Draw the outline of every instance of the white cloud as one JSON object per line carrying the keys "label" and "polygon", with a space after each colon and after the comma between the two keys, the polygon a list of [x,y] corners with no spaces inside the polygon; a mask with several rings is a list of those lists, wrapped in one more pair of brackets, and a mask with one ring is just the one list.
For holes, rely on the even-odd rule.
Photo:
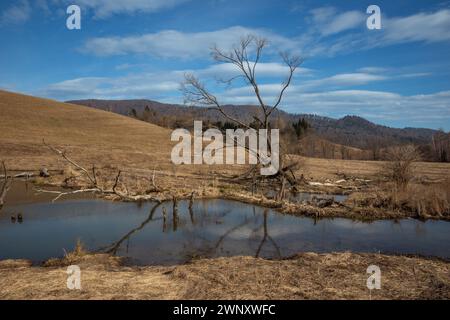
{"label": "white cloud", "polygon": [[[294,113],[306,113],[337,117],[341,117],[350,114],[356,114],[376,122],[402,121],[410,126],[421,126],[426,123],[429,126],[436,122],[435,128],[439,127],[443,123],[448,123],[450,120],[450,91],[438,92],[439,93],[406,96],[395,93],[380,91],[354,90],[338,90],[336,91],[312,92],[311,93],[299,92],[290,92],[283,101],[282,108],[286,111]],[[257,102],[253,95],[249,94],[238,95],[225,93],[221,97],[226,103],[235,104],[256,104]],[[275,99],[275,96],[272,96],[270,91],[262,97],[266,100]]]}
{"label": "white cloud", "polygon": [[[282,110],[294,113],[307,113],[338,117],[350,114],[356,114],[376,122],[389,123],[403,122],[411,126],[433,126],[437,128],[450,121],[450,90],[431,94],[412,95],[408,96],[386,91],[354,90],[343,89],[347,87],[384,79],[374,74],[354,73],[336,75],[321,79],[312,80],[297,84],[289,88],[282,103]],[[147,98],[169,103],[182,103],[182,98],[179,90],[179,85],[183,78],[184,70],[175,71],[139,74],[114,78],[94,77],[69,80],[54,84],[49,86],[38,94],[64,100],[93,98],[114,99]],[[215,91],[215,93],[223,104],[256,104],[257,102],[250,87],[238,87]],[[281,85],[277,83],[264,83],[260,87],[265,103],[270,103],[275,100]],[[214,73],[210,70],[225,70],[228,66],[218,65],[204,69],[190,71],[207,76],[212,77]]]}
{"label": "white cloud", "polygon": [[287,49],[296,47],[295,42],[266,30],[260,29],[251,29],[238,26],[232,27],[215,31],[192,33],[187,33],[174,30],[168,30],[136,36],[122,37],[112,37],[94,38],[87,41],[84,47],[83,51],[100,56],[105,56],[131,54],[145,54],[169,58],[183,58],[181,59],[204,57],[209,56],[211,47],[216,44],[222,48],[231,48],[241,37],[251,34],[268,38],[273,46]]}
{"label": "white cloud", "polygon": [[[235,66],[230,64],[216,64],[204,69],[190,70],[180,70],[132,74],[116,77],[86,77],[68,80],[52,84],[48,86],[42,91],[39,94],[63,100],[93,98],[117,99],[138,98],[152,98],[165,99],[166,96],[179,95],[179,89],[185,73],[193,73],[203,79],[211,80],[215,79],[232,77],[237,75]],[[276,63],[258,63],[257,74],[260,78],[267,77],[286,76],[288,70],[283,65]],[[299,74],[309,74],[312,70],[301,67],[298,71]],[[120,71],[132,67],[132,65],[124,64],[117,67]]]}
{"label": "white cloud", "polygon": [[27,0],[19,0],[16,4],[9,7],[1,13],[0,18],[0,25],[17,24],[25,23],[30,18],[32,10],[30,5]]}
{"label": "white cloud", "polygon": [[155,99],[169,95],[179,89],[181,76],[174,73],[161,74],[149,73],[147,74],[133,75],[115,78],[93,77],[78,78],[64,81],[50,85],[40,92],[46,96],[64,100],[93,98],[106,99],[124,99],[146,97],[152,97]]}
{"label": "white cloud", "polygon": [[[116,14],[132,14],[137,12],[154,13],[165,9],[169,9],[186,2],[190,0],[78,0],[74,3],[78,5],[82,8],[86,8],[94,10],[96,18],[106,18]],[[63,0],[67,3],[73,3],[73,0]]]}
{"label": "white cloud", "polygon": [[320,7],[310,10],[311,18],[313,23],[318,24],[316,25],[327,23],[331,18],[337,14],[337,9],[333,7],[329,6],[325,7]]}
{"label": "white cloud", "polygon": [[[324,90],[341,89],[347,87],[367,84],[371,82],[380,81],[387,79],[387,77],[362,73],[350,73],[346,74],[339,74],[320,79],[310,80],[299,82],[301,83],[291,85],[286,92],[286,96],[300,94],[298,93]],[[273,84],[262,84],[259,86],[261,91],[267,100],[266,103],[270,103],[275,100],[282,87],[278,82]],[[244,95],[249,95],[250,99],[254,99],[252,95],[253,89],[251,86],[243,86],[245,87],[232,88],[227,90],[224,95],[227,99],[236,96],[241,96],[241,99],[245,99]]]}
{"label": "white cloud", "polygon": [[266,38],[271,42],[270,55],[282,50],[300,53],[305,57],[320,56],[331,56],[339,54],[408,42],[434,42],[450,40],[450,10],[442,9],[434,12],[420,13],[405,17],[382,17],[382,30],[368,33],[365,24],[366,15],[359,11],[350,11],[340,12],[332,7],[312,9],[307,29],[297,36],[287,37],[267,29],[253,28],[235,26],[219,30],[188,33],[176,30],[163,30],[159,32],[119,37],[103,37],[88,39],[82,51],[100,56],[124,55],[129,54],[145,54],[159,57],[188,59],[208,57],[211,47],[215,44],[224,49],[231,48],[242,36],[253,34]]}
{"label": "white cloud", "polygon": [[[218,63],[220,64],[215,64],[205,69],[201,70],[194,71],[197,75],[201,77],[205,76],[223,80],[229,79],[240,75],[241,73],[236,66],[230,63]],[[256,68],[256,73],[257,77],[286,77],[289,73],[289,68],[284,64],[272,62],[263,63],[259,62]],[[307,68],[300,67],[296,70],[295,75],[311,75],[314,70]]]}
{"label": "white cloud", "polygon": [[[79,0],[75,1],[71,0],[35,0],[32,2],[34,7],[39,9],[49,15],[52,11],[52,6],[61,9],[62,6],[67,6],[71,4],[75,4],[80,6],[82,10],[92,10],[95,18],[107,18],[116,14],[132,14],[141,12],[146,13],[153,13],[172,8],[193,0]],[[32,9],[29,0],[18,0],[16,4],[12,5],[0,14],[0,24],[17,24],[26,22],[30,17],[32,13]]]}
{"label": "white cloud", "polygon": [[327,36],[339,33],[348,30],[353,29],[358,27],[363,28],[366,17],[363,12],[354,10],[340,13],[333,7],[322,7],[311,10],[313,25],[318,29],[322,35]]}
{"label": "white cloud", "polygon": [[[418,42],[428,43],[437,42],[446,42],[450,41],[450,9],[442,9],[431,12],[422,12],[404,17],[388,17],[386,14],[382,16],[382,30],[367,32],[365,24],[365,20],[368,16],[356,11],[339,12],[336,8],[330,7],[325,7],[312,10],[309,28],[307,31],[308,35],[308,40],[303,46],[314,54],[332,56],[337,54],[405,43]],[[338,34],[343,31],[349,31],[344,34]]]}
{"label": "white cloud", "polygon": [[379,67],[367,66],[369,67],[364,67],[357,70],[358,72],[367,73],[375,74],[384,73],[390,70],[388,69],[390,68]]}
{"label": "white cloud", "polygon": [[428,42],[450,41],[450,9],[443,9],[438,11],[430,13],[420,13],[406,17],[401,17],[389,19],[384,19],[383,28],[385,32],[383,39],[387,44],[419,41]]}
{"label": "white cloud", "polygon": [[343,74],[339,74],[329,77],[323,79],[308,81],[304,86],[317,88],[318,87],[351,86],[360,85],[364,85],[376,81],[386,80],[388,78],[385,76],[375,75],[367,73],[347,73]]}

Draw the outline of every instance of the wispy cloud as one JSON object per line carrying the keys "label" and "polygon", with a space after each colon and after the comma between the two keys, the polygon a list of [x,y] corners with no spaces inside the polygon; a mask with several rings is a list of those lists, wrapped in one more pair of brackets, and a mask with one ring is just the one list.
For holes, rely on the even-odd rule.
{"label": "wispy cloud", "polygon": [[365,27],[365,20],[367,16],[358,11],[348,11],[340,12],[331,7],[313,9],[309,20],[309,28],[302,34],[292,37],[287,37],[267,29],[236,26],[212,31],[194,32],[190,33],[176,30],[163,30],[158,32],[139,35],[102,37],[89,39],[82,48],[83,52],[101,56],[107,56],[133,54],[145,54],[159,57],[188,59],[203,58],[208,57],[210,47],[215,44],[223,48],[230,48],[243,36],[251,33],[268,39],[272,45],[272,54],[282,50],[288,50],[302,53],[305,57],[320,56],[332,56],[338,54],[387,46],[408,42],[428,42],[450,41],[450,10],[444,9],[428,13],[421,13],[405,17],[383,17],[383,29],[379,31],[374,31],[369,35]]}
{"label": "wispy cloud", "polygon": [[[132,14],[141,12],[146,13],[152,13],[171,8],[192,0],[77,0],[76,4],[83,8],[89,9],[93,10],[96,18],[107,18],[116,14]],[[62,0],[66,3],[73,3],[73,0]]]}
{"label": "wispy cloud", "polygon": [[[303,81],[299,84],[291,85],[286,92],[288,96],[306,92],[315,92],[323,90],[327,91],[346,88],[356,86],[369,84],[369,83],[388,79],[388,77],[363,73],[348,73],[344,74],[337,74],[332,76],[319,79],[309,80]],[[278,83],[266,83],[260,85],[260,89],[263,95],[268,99],[267,103],[270,103],[277,98],[277,94],[281,91],[282,85]],[[242,87],[233,88],[227,90],[224,95],[227,99],[236,96],[243,98],[247,96],[254,101],[253,92],[253,87],[249,86],[244,86]]]}
{"label": "wispy cloud", "polygon": [[328,36],[359,27],[359,28],[363,28],[366,17],[363,12],[354,10],[350,11],[342,12],[338,12],[337,8],[331,7],[320,7],[322,8],[317,8],[310,11],[313,24],[320,32],[324,36]]}
{"label": "wispy cloud", "polygon": [[367,66],[369,67],[364,67],[357,70],[359,72],[374,74],[384,73],[390,70],[388,69],[390,68],[379,67]]}
{"label": "wispy cloud", "polygon": [[337,54],[388,46],[405,43],[420,42],[426,43],[441,42],[446,42],[450,41],[450,9],[440,9],[433,12],[422,12],[408,16],[402,17],[390,17],[386,15],[382,15],[382,30],[368,31],[365,25],[365,20],[368,16],[358,11],[339,11],[333,7],[322,7],[310,11],[309,28],[307,31],[308,39],[305,46],[311,53],[332,56]]}
{"label": "wispy cloud", "polygon": [[26,22],[31,17],[32,11],[32,5],[36,8],[47,14],[51,13],[53,9],[58,8],[61,10],[61,5],[66,6],[73,4],[79,5],[83,9],[92,11],[94,17],[100,19],[108,18],[114,15],[120,14],[153,13],[173,8],[177,6],[193,0],[106,0],[79,0],[75,1],[71,0],[35,0],[31,2],[28,0],[18,0],[16,4],[12,5],[0,13],[0,25],[20,24]]}
{"label": "wispy cloud", "polygon": [[121,99],[150,97],[157,99],[165,97],[178,90],[180,85],[181,74],[171,73],[161,74],[147,73],[149,74],[130,75],[116,78],[92,77],[78,78],[64,81],[50,85],[41,91],[40,94],[62,100],[95,98],[102,99]]}
{"label": "wispy cloud", "polygon": [[[216,64],[203,69],[189,70],[179,70],[130,74],[124,76],[114,77],[84,77],[62,81],[48,86],[36,94],[64,100],[90,98],[120,99],[135,98],[148,98],[159,99],[168,96],[178,96],[180,103],[179,89],[186,73],[192,73],[204,79],[213,81],[235,77],[238,73],[235,66],[228,64]],[[257,73],[259,77],[264,78],[285,77],[288,73],[287,67],[278,63],[259,63],[257,69]],[[299,68],[296,75],[309,75],[314,71],[306,68]],[[125,65],[118,65],[119,69],[126,69],[132,66],[125,63]]]}
{"label": "wispy cloud", "polygon": [[[290,87],[282,103],[282,110],[294,113],[307,113],[339,117],[351,114],[357,114],[376,122],[387,123],[402,122],[412,126],[421,126],[425,123],[436,128],[450,121],[450,91],[446,91],[429,94],[404,95],[387,91],[355,90],[354,86],[363,85],[385,80],[394,81],[401,81],[402,76],[408,76],[413,74],[401,74],[394,70],[383,75],[359,72],[338,74],[323,78],[307,79]],[[204,78],[209,79],[225,74],[233,75],[233,70],[228,64],[217,64],[204,69],[194,70],[177,70],[166,72],[145,73],[128,75],[114,78],[100,77],[79,78],[52,84],[38,94],[63,100],[92,98],[115,99],[146,98],[173,103],[182,103],[182,98],[179,90],[179,86],[185,72],[192,72]],[[223,104],[256,104],[257,102],[251,87],[242,86],[221,89],[211,88]],[[264,99],[268,104],[275,100],[280,88],[280,83],[263,83],[260,87]],[[282,65],[274,64],[261,64],[261,78],[272,77],[271,70],[282,75],[284,70]],[[374,67],[365,67],[366,71],[381,71]],[[307,69],[301,73],[311,74],[311,70]]]}
{"label": "wispy cloud", "polygon": [[406,17],[390,18],[385,19],[384,24],[384,35],[382,40],[387,44],[398,43],[422,41],[425,42],[431,42],[450,41],[450,9],[443,9],[435,12],[420,13]]}
{"label": "wispy cloud", "polygon": [[20,0],[15,4],[9,7],[1,13],[0,18],[0,26],[4,25],[25,23],[30,18],[32,10],[30,5],[27,0]]}
{"label": "wispy cloud", "polygon": [[284,48],[295,48],[296,45],[294,41],[266,30],[260,29],[253,29],[237,26],[214,31],[191,33],[182,32],[174,30],[168,30],[136,36],[122,37],[109,37],[95,38],[88,40],[83,49],[84,52],[92,53],[99,56],[105,56],[131,54],[147,54],[162,57],[187,59],[191,58],[208,57],[210,52],[209,49],[215,44],[224,48],[231,48],[242,37],[249,34],[257,35],[268,38],[274,46]]}
{"label": "wispy cloud", "polygon": [[[405,96],[396,93],[381,91],[355,90],[339,90],[335,91],[329,91],[305,93],[303,92],[290,92],[283,102],[283,110],[294,113],[307,113],[337,117],[341,117],[350,114],[356,114],[376,122],[388,123],[398,121],[406,123],[410,126],[422,126],[426,123],[437,128],[441,124],[450,122],[450,91],[439,92],[434,94]],[[227,103],[236,104],[255,104],[257,100],[251,95],[228,95],[226,92],[222,97]],[[274,99],[276,96],[264,96],[264,99]]]}

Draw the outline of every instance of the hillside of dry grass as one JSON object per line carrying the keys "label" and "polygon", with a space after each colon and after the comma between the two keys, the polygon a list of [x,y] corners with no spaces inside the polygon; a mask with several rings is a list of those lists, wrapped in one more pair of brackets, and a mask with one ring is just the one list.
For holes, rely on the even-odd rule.
{"label": "hillside of dry grass", "polygon": [[[171,130],[114,113],[92,108],[23,95],[0,90],[0,159],[5,159],[10,170],[36,170],[41,166],[59,169],[64,168],[64,163],[42,144],[43,138],[48,143],[62,148],[75,159],[89,165],[94,164],[98,166],[124,166],[139,169],[152,169],[156,165],[170,171],[173,170],[170,159],[170,154],[173,144],[170,140]],[[299,172],[315,179],[337,179],[343,174],[365,177],[372,177],[377,175],[383,167],[383,162],[336,160],[295,157],[302,160]],[[449,174],[450,165],[445,163],[418,163],[417,173],[436,179]],[[224,170],[222,166],[200,166],[184,167],[182,171],[190,171],[205,174],[211,170]]]}
{"label": "hillside of dry grass", "polygon": [[86,163],[95,163],[99,165],[118,164],[134,167],[149,167],[156,162],[163,163],[169,163],[171,146],[170,141],[170,130],[112,113],[81,106],[68,104],[4,91],[0,91],[0,159],[4,159],[10,169],[21,170],[34,169],[43,166],[51,168],[59,167],[58,158],[42,145],[43,138],[48,143],[65,149],[73,158],[81,160]]}

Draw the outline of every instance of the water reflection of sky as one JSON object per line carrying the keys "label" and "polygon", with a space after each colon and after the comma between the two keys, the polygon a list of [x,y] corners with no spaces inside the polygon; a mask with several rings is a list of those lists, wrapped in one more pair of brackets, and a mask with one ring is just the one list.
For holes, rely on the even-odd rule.
{"label": "water reflection of sky", "polygon": [[[366,223],[343,219],[325,219],[316,221],[310,218],[283,215],[270,210],[227,200],[213,200],[197,201],[191,213],[185,201],[179,203],[178,218],[174,224],[171,202],[164,203],[154,208],[155,204],[116,203],[98,200],[72,200],[67,202],[26,204],[6,207],[0,215],[0,259],[15,258],[26,258],[38,261],[61,255],[67,250],[72,250],[78,238],[91,250],[112,250],[117,254],[130,257],[138,264],[163,264],[180,263],[197,256],[215,257],[220,256],[247,255],[269,257],[287,256],[304,251],[324,252],[341,251],[397,253],[431,255],[450,259],[450,222],[430,221],[425,222],[409,219],[398,221],[378,221]],[[20,213],[24,216],[23,224],[11,223],[10,215]],[[164,225],[163,206],[168,213]]]}

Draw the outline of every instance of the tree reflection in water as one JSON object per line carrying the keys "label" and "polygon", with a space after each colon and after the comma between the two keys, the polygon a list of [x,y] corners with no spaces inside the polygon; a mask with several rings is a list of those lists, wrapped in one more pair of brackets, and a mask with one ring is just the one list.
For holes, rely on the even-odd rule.
{"label": "tree reflection in water", "polygon": [[[194,209],[190,205],[188,209],[191,225],[196,228],[187,228],[187,221],[180,218],[178,210],[178,203],[174,202],[172,210],[172,220],[168,222],[168,216],[165,205],[161,211],[162,217],[155,219],[155,214],[157,210],[163,203],[157,203],[152,207],[148,216],[138,227],[132,229],[116,242],[99,251],[111,254],[116,255],[123,244],[126,243],[126,252],[128,252],[129,241],[131,236],[142,230],[145,226],[151,222],[162,220],[162,232],[166,233],[171,231],[175,232],[182,230],[187,233],[187,243],[183,244],[186,251],[185,255],[188,260],[198,256],[205,257],[211,257],[217,254],[226,239],[233,233],[253,222],[256,224],[259,216],[253,207],[253,219],[246,218],[242,221],[228,229],[214,241],[206,238],[198,232],[197,228],[203,228],[212,223],[221,224],[222,219],[226,217],[232,210],[227,210],[213,216],[208,215],[208,210],[206,210],[206,215],[201,215],[200,220],[196,221]],[[264,246],[267,241],[271,243],[275,249],[279,258],[282,258],[281,250],[269,233],[268,220],[268,210],[266,209],[263,214],[263,221],[261,225],[252,231],[257,234],[262,228],[263,236],[259,243],[255,253],[255,257],[259,257]],[[199,247],[195,245],[199,239],[204,243]],[[189,247],[194,252],[189,252]],[[197,222],[201,222],[199,226]],[[172,226],[168,225],[172,222]]]}

